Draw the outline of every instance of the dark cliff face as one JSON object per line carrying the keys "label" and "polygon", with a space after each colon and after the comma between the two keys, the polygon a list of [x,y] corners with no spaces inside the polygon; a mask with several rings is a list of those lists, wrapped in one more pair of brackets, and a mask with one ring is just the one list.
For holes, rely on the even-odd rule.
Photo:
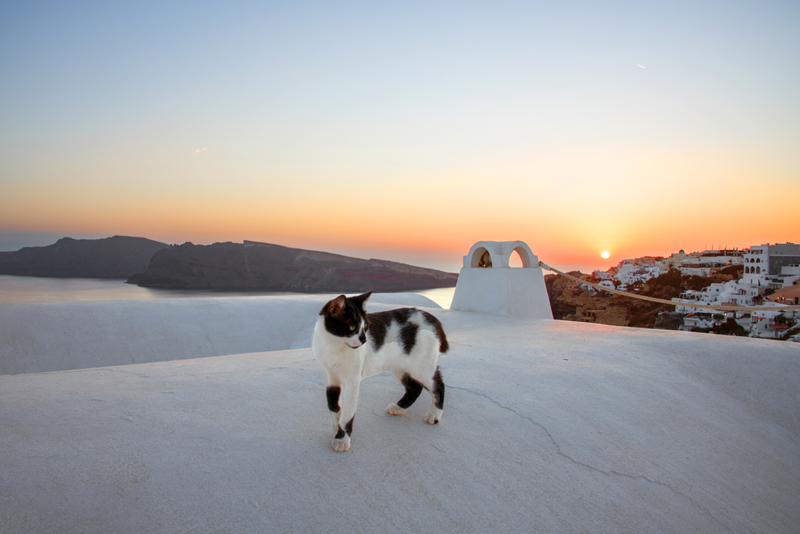
{"label": "dark cliff face", "polygon": [[139,237],[114,236],[106,239],[88,240],[77,240],[63,237],[54,244],[43,247],[26,247],[14,252],[0,252],[0,274],[49,277],[125,278],[144,271],[154,253],[169,245]]}
{"label": "dark cliff face", "polygon": [[383,260],[367,260],[327,253],[290,248],[271,244],[247,244],[221,243],[205,246],[186,244],[159,250],[152,258],[146,272],[129,281],[143,287],[181,289],[246,290],[304,292],[337,292],[348,293],[368,291],[391,292],[456,286],[457,275]]}
{"label": "dark cliff face", "polygon": [[[579,285],[570,279],[553,274],[549,274],[544,277],[547,291],[554,319],[561,319],[576,312],[576,306],[564,302],[560,300],[562,293],[567,289],[573,289]],[[576,277],[580,277],[583,275],[578,270],[567,273]]]}

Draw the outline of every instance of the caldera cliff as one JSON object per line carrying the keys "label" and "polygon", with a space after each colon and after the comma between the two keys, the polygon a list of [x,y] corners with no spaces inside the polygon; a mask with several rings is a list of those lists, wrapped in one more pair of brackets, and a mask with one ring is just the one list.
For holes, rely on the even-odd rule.
{"label": "caldera cliff", "polygon": [[393,292],[456,286],[456,274],[389,261],[373,259],[367,260],[329,253],[292,248],[278,245],[246,241],[242,243],[217,243],[205,246],[188,243],[163,249],[154,254],[147,269],[143,274],[132,277],[129,281],[143,287],[178,289],[245,290],[302,292],[313,293],[330,292],[354,293],[371,290],[379,292]]}
{"label": "caldera cliff", "polygon": [[65,237],[51,245],[40,247],[26,247],[14,252],[0,252],[0,274],[24,276],[53,277],[127,278],[146,269],[153,254],[169,245],[141,237],[114,236],[102,239],[82,240]]}

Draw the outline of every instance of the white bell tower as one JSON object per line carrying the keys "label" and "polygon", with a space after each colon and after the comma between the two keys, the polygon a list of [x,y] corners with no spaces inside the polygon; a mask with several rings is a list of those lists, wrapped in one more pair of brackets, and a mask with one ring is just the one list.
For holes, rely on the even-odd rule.
{"label": "white bell tower", "polygon": [[[452,303],[450,309],[457,310],[529,317],[539,319],[553,319],[552,312],[543,277],[543,271],[538,265],[538,257],[534,255],[528,245],[521,241],[498,242],[482,241],[475,244],[464,258]],[[514,251],[518,252],[523,264],[521,268],[509,268],[509,257]]]}

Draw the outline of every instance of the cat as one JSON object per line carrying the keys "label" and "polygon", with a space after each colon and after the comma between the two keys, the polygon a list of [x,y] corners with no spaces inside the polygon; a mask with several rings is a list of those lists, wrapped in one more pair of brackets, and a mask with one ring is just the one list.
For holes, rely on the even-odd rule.
{"label": "cat", "polygon": [[409,307],[376,313],[366,313],[364,306],[372,291],[355,297],[339,296],[325,304],[318,317],[312,339],[312,353],[327,373],[327,404],[333,420],[335,435],[331,443],[333,449],[339,453],[349,450],[360,385],[364,378],[388,371],[405,386],[405,394],[398,402],[390,405],[386,411],[391,415],[403,415],[425,388],[432,394],[432,406],[423,419],[431,425],[441,422],[445,389],[438,363],[439,355],[450,348],[440,321],[428,312]]}

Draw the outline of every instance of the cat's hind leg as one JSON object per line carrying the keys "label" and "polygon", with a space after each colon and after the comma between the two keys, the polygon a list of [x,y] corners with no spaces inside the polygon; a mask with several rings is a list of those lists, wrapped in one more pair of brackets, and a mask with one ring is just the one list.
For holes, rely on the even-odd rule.
{"label": "cat's hind leg", "polygon": [[425,422],[432,424],[438,424],[441,420],[443,412],[443,407],[445,390],[445,386],[443,382],[438,365],[431,380],[431,384],[428,388],[432,397],[432,402],[430,410],[424,417]]}
{"label": "cat's hind leg", "polygon": [[391,404],[387,409],[387,413],[391,415],[403,415],[408,409],[418,398],[423,388],[423,384],[411,377],[411,374],[405,373],[398,377],[396,373],[391,373],[405,386],[405,395],[396,403]]}

